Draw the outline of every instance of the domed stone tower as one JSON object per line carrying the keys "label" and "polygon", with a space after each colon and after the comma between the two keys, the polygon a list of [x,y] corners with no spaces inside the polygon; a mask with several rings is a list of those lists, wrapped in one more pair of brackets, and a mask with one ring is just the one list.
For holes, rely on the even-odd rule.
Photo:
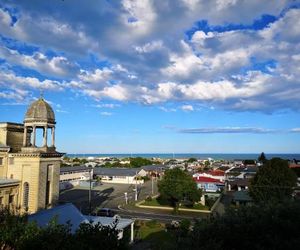
{"label": "domed stone tower", "polygon": [[[52,108],[43,98],[39,98],[39,99],[31,104],[28,109],[25,116],[24,123],[24,130],[23,145],[22,152],[55,152],[55,116]],[[39,128],[43,130],[43,143],[39,148],[36,144],[36,132]],[[48,145],[48,130],[51,130],[51,143],[52,144]]]}
{"label": "domed stone tower", "polygon": [[14,207],[20,212],[34,213],[39,210],[55,206],[59,197],[59,182],[61,159],[63,153],[56,152],[55,143],[55,115],[52,108],[43,98],[42,97],[30,104],[25,115],[24,124],[8,123],[0,123],[0,195],[1,193],[1,178],[9,179],[8,183],[13,183],[14,189],[9,189],[11,193],[6,197],[4,202]]}

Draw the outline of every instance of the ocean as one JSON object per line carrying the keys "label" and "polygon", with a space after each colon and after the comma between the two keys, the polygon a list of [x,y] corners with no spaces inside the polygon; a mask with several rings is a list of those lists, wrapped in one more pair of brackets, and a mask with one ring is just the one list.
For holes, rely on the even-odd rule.
{"label": "ocean", "polygon": [[[205,154],[189,153],[149,153],[150,154],[144,153],[146,154],[67,154],[68,157],[73,157],[71,158],[80,157],[78,158],[86,157],[84,158],[91,157],[109,157],[122,158],[131,157],[154,158],[160,158],[164,159],[181,158],[179,159],[185,158],[183,159],[191,158],[204,159],[211,158],[217,160],[227,160],[242,159],[240,160],[249,159],[257,159],[261,153],[253,154],[219,154],[213,153],[209,154],[209,153]],[[265,153],[266,158],[269,159],[276,157],[279,157],[283,159],[290,159],[288,160],[296,159],[300,160],[300,154],[269,154]]]}

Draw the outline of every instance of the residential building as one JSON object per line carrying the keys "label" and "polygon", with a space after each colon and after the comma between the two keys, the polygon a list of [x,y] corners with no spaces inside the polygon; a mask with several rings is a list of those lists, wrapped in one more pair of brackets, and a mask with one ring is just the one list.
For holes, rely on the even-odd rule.
{"label": "residential building", "polygon": [[224,182],[221,181],[217,179],[214,179],[209,177],[197,176],[198,177],[194,177],[194,181],[197,183],[197,187],[200,189],[200,188],[205,192],[216,192],[222,190],[224,187]]}
{"label": "residential building", "polygon": [[144,182],[144,180],[140,178],[143,177],[147,175],[146,171],[140,168],[110,168],[96,167],[98,168],[94,168],[94,175],[95,175],[101,178],[101,182],[115,183],[126,184],[140,184]]}
{"label": "residential building", "polygon": [[84,166],[64,167],[60,168],[60,175],[59,186],[60,190],[62,190],[74,187],[80,185],[81,180],[82,181],[87,181],[93,178],[93,168]]}

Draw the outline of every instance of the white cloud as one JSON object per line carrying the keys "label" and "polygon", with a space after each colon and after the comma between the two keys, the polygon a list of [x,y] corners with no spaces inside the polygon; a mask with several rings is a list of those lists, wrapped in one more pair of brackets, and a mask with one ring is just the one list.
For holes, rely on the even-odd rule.
{"label": "white cloud", "polygon": [[123,101],[129,100],[131,96],[129,90],[127,85],[127,87],[123,85],[112,85],[110,86],[105,87],[101,90],[88,89],[82,91],[89,96],[93,97],[97,99],[107,98],[116,100]]}
{"label": "white cloud", "polygon": [[127,12],[124,16],[124,24],[131,28],[133,30],[132,33],[136,33],[139,35],[145,34],[145,33],[149,32],[156,18],[156,14],[153,7],[152,2],[151,0],[123,0],[122,3],[123,7]]}
{"label": "white cloud", "polygon": [[103,116],[111,116],[113,114],[110,112],[101,112],[100,114]]}
{"label": "white cloud", "polygon": [[135,46],[134,49],[139,53],[147,53],[158,50],[163,48],[163,42],[159,40],[160,41],[153,41],[149,43],[147,43],[142,46]]}
{"label": "white cloud", "polygon": [[300,128],[294,128],[290,130],[290,132],[299,133],[300,133]]}
{"label": "white cloud", "polygon": [[[5,9],[0,9],[0,31],[3,36],[17,40],[21,43],[37,46],[39,52],[23,54],[20,50],[7,46],[2,46],[0,53],[12,66],[19,65],[34,69],[45,75],[68,77],[68,83],[23,76],[10,72],[4,75],[0,84],[7,87],[3,82],[11,83],[13,87],[22,89],[43,88],[54,90],[69,87],[96,99],[109,99],[139,102],[146,104],[162,103],[168,101],[182,101],[186,103],[194,100],[225,109],[256,110],[300,109],[299,99],[300,87],[300,52],[299,9],[288,9],[288,1],[246,1],[226,0],[202,1],[198,0],[166,1],[133,1],[125,0],[120,3],[114,3],[107,1],[95,1],[86,6],[75,0],[62,3],[52,3],[51,8],[43,1],[32,3],[21,1],[15,4],[9,3]],[[217,32],[197,31],[197,21],[207,20],[207,26],[214,25],[225,26],[229,24],[251,24],[264,14],[279,16],[278,20],[261,30],[245,29]],[[195,31],[190,40],[186,37],[185,32],[193,27]],[[103,62],[109,67],[90,68],[91,62],[99,65]],[[9,11],[12,6],[17,13],[15,21]],[[46,51],[52,50],[59,56],[47,56]]]}
{"label": "white cloud", "polygon": [[26,67],[30,69],[34,69],[41,73],[43,73],[47,75],[51,75],[56,77],[59,76],[69,76],[73,74],[78,70],[78,65],[69,61],[66,57],[60,56],[56,56],[49,58],[45,55],[39,52],[35,52],[31,55],[26,55],[22,54],[16,50],[9,49],[3,46],[0,49],[0,57],[8,62],[16,65],[20,65]]}
{"label": "white cloud", "polygon": [[79,79],[84,82],[89,83],[93,83],[98,84],[96,83],[106,82],[110,77],[113,71],[105,67],[106,68],[100,69],[96,69],[92,72],[81,70],[80,74],[78,76]]}
{"label": "white cloud", "polygon": [[269,133],[276,133],[279,131],[275,130],[267,129],[256,127],[220,127],[218,128],[199,128],[183,129],[179,129],[178,132],[183,133],[200,134],[204,134],[223,133],[248,133],[252,134]]}
{"label": "white cloud", "polygon": [[18,76],[13,73],[14,72],[6,71],[7,72],[0,71],[0,86],[4,86],[11,89],[17,90],[21,90],[21,91],[29,87],[35,89],[58,91],[63,90],[64,85],[61,82],[47,79],[43,80],[40,80],[34,77],[28,77]]}
{"label": "white cloud", "polygon": [[157,108],[159,108],[159,109],[165,112],[175,112],[178,111],[174,108],[169,108],[162,106],[161,106]]}
{"label": "white cloud", "polygon": [[22,12],[17,21],[12,25],[11,25],[14,21],[7,11],[0,9],[0,31],[2,35],[6,36],[26,42],[37,44],[43,47],[58,48],[61,50],[67,51],[73,53],[85,53],[92,50],[97,50],[99,47],[99,43],[95,40],[87,35],[80,25],[75,29],[68,23],[60,21],[49,16],[43,16],[35,15],[32,17],[28,12]]}
{"label": "white cloud", "polygon": [[94,107],[101,108],[108,108],[112,109],[117,108],[121,106],[120,104],[108,103],[102,103],[104,104],[100,104],[94,105]]}
{"label": "white cloud", "polygon": [[187,112],[194,111],[194,109],[192,105],[182,105],[181,108],[182,110]]}

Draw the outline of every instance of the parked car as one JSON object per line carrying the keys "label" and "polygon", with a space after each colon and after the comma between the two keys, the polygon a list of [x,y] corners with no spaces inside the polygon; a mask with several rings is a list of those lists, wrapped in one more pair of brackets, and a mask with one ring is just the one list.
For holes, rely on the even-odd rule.
{"label": "parked car", "polygon": [[103,208],[99,209],[96,213],[97,216],[109,217],[113,217],[115,216],[115,212],[112,210],[108,208]]}

